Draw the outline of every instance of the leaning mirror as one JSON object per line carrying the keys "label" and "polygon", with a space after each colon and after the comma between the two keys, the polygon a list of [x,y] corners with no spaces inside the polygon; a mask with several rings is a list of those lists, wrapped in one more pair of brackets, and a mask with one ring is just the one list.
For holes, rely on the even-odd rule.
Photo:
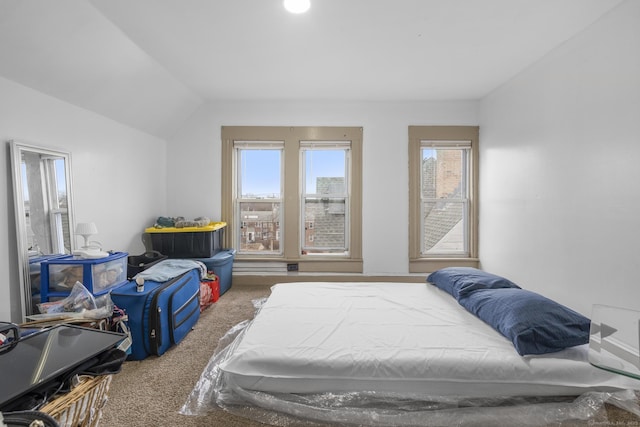
{"label": "leaning mirror", "polygon": [[48,258],[72,253],[75,248],[72,233],[74,223],[71,178],[71,156],[68,152],[36,146],[15,141],[9,141],[14,185],[14,197],[20,284],[20,290],[23,318],[31,314],[38,313],[37,307],[40,291],[40,263]]}

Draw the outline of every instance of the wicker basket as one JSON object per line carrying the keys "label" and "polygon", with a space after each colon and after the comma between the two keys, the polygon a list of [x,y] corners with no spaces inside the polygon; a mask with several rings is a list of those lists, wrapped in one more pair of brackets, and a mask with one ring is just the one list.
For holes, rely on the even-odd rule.
{"label": "wicker basket", "polygon": [[107,396],[110,384],[112,379],[112,375],[103,375],[101,376],[84,376],[80,378],[81,382],[68,393],[54,399],[48,403],[40,410],[50,415],[58,421],[60,427],[97,427],[102,416],[102,410],[107,400]]}

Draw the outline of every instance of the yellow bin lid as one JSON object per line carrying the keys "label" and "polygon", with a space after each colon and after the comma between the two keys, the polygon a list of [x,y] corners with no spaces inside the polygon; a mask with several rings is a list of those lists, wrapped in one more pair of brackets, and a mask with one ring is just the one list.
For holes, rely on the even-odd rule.
{"label": "yellow bin lid", "polygon": [[227,226],[226,222],[210,222],[208,225],[199,227],[184,227],[180,228],[172,227],[150,227],[145,229],[145,233],[170,233],[193,232],[208,232],[217,230]]}

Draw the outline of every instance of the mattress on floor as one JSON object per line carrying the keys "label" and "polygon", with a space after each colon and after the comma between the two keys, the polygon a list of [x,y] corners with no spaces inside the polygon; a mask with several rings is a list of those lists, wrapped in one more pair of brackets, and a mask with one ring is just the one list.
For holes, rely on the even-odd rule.
{"label": "mattress on floor", "polygon": [[522,357],[516,352],[511,342],[463,308],[449,295],[429,284],[368,282],[328,283],[299,282],[274,285],[270,296],[220,367],[227,383],[240,388],[275,393],[309,393],[373,391],[385,394],[411,397],[450,396],[476,397],[578,395],[591,390],[606,391],[637,389],[640,382],[592,366],[587,359],[588,345],[573,347],[556,353]]}

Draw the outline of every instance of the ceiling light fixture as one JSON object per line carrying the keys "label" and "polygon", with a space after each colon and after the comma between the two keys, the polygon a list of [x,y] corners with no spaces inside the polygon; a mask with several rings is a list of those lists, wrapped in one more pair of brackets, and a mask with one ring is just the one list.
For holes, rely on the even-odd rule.
{"label": "ceiling light fixture", "polygon": [[284,4],[285,9],[291,13],[300,14],[305,12],[309,10],[310,6],[310,0],[284,0],[283,4]]}

